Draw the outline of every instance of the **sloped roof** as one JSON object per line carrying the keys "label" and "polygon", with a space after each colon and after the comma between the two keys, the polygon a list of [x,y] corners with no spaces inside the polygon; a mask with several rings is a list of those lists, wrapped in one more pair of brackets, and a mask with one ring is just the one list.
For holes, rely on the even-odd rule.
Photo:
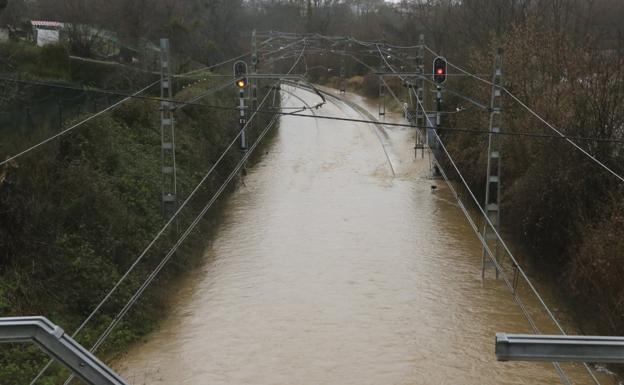
{"label": "sloped roof", "polygon": [[33,20],[32,19],[31,24],[35,27],[56,28],[63,28],[64,24],[60,22],[53,21]]}

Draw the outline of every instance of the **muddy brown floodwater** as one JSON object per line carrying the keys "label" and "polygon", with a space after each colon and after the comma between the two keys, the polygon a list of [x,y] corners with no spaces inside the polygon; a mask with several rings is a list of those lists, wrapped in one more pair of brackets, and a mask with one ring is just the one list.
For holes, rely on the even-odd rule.
{"label": "muddy brown floodwater", "polygon": [[[224,214],[210,247],[205,252],[205,265],[183,282],[170,313],[165,316],[160,328],[116,363],[116,369],[133,385],[361,385],[464,384],[468,385],[561,384],[551,364],[538,363],[498,363],[494,357],[494,336],[497,331],[528,333],[529,328],[502,282],[491,279],[481,282],[481,246],[442,181],[429,180],[429,160],[413,157],[413,132],[406,128],[381,128],[374,125],[283,116],[277,137],[267,147],[268,154],[246,175],[244,184],[226,201]],[[289,87],[282,94],[284,106],[301,106],[303,100],[312,105],[319,101],[314,93]],[[362,113],[335,99],[314,113],[362,119]],[[576,384],[590,383],[577,367],[567,366]],[[432,193],[431,184],[438,184],[438,190]],[[611,379],[603,378],[603,384],[613,384]]]}

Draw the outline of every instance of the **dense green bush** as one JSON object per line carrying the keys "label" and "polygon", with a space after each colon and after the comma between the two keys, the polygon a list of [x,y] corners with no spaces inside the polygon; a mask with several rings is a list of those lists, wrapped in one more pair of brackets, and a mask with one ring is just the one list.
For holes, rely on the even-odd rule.
{"label": "dense green bush", "polygon": [[[80,324],[145,247],[164,223],[160,203],[161,196],[159,104],[153,101],[134,100],[107,114],[93,120],[56,141],[2,168],[0,177],[0,315],[5,316],[44,315],[70,332]],[[180,200],[186,197],[234,137],[237,118],[234,111],[188,107],[177,112],[177,148]],[[194,232],[167,267],[110,337],[100,354],[108,356],[120,351],[153,329],[164,311],[162,298],[167,295],[167,284],[179,274],[192,268],[200,262],[206,239],[207,222],[201,222],[199,230]],[[153,268],[159,263],[176,239],[175,230],[169,229],[101,311],[77,338],[84,346],[90,346]],[[47,359],[32,346],[0,346],[0,384],[28,384]],[[180,229],[188,225],[238,161],[241,155],[235,145],[222,164],[179,217]],[[35,132],[32,137],[11,139],[8,149],[23,148],[39,138],[49,136],[51,132]],[[206,100],[207,104],[226,106],[231,95],[225,90]],[[43,383],[56,383],[66,373],[55,365]],[[210,84],[201,81],[177,97],[185,98],[190,91],[201,92]],[[270,116],[260,115],[259,127],[265,125]]]}
{"label": "dense green bush", "polygon": [[71,78],[78,83],[93,86],[106,86],[107,80],[117,73],[125,71],[121,67],[109,64],[93,61],[88,61],[72,58],[71,63]]}
{"label": "dense green bush", "polygon": [[[558,135],[519,104],[504,94],[502,131],[519,136],[500,136],[504,150],[502,165],[502,220],[506,233],[511,236],[538,271],[547,272],[563,289],[562,294],[577,312],[580,327],[601,334],[620,334],[624,332],[624,311],[622,307],[624,253],[622,217],[624,205],[624,187],[618,179]],[[621,149],[624,123],[624,69],[622,65],[623,52],[600,50],[596,36],[575,37],[572,32],[539,23],[539,15],[515,25],[503,35],[493,41],[490,47],[473,52],[471,68],[492,68],[493,47],[503,46],[505,87],[590,154],[620,175],[624,174],[624,153]],[[443,134],[446,144],[468,181],[483,201],[485,178],[487,136],[448,131]],[[489,126],[489,114],[452,114],[446,123],[456,127],[482,130]],[[451,78],[449,84],[478,101],[492,91],[488,85]],[[450,105],[459,105],[462,100],[451,100]]]}
{"label": "dense green bush", "polygon": [[0,67],[4,71],[16,71],[32,73],[36,73],[38,68],[40,50],[41,49],[31,43],[22,41],[18,42],[12,41],[0,43],[0,58],[5,59],[0,61]]}
{"label": "dense green bush", "polygon": [[41,48],[38,59],[38,68],[37,75],[44,77],[62,79],[69,78],[70,68],[69,52],[65,46],[58,44],[54,45],[47,45]]}
{"label": "dense green bush", "polygon": [[65,79],[69,78],[70,69],[69,56],[68,50],[62,45],[50,45],[43,47],[38,47],[29,42],[21,41],[9,41],[11,42],[0,43],[0,57],[5,60],[0,60],[0,70],[14,72],[14,71],[46,78]]}

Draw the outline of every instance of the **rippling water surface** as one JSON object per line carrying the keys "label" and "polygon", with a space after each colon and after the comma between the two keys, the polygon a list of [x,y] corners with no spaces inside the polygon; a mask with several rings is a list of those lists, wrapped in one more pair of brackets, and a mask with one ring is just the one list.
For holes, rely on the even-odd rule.
{"label": "rippling water surface", "polygon": [[[560,384],[552,365],[535,363],[497,363],[494,356],[494,336],[497,331],[530,332],[503,284],[494,280],[480,281],[481,248],[461,213],[440,181],[428,180],[428,158],[414,160],[412,134],[408,129],[388,128],[385,133],[373,125],[292,117],[284,117],[275,140],[268,147],[268,154],[249,173],[240,189],[226,201],[225,215],[206,256],[206,264],[182,285],[171,314],[166,317],[160,329],[130,351],[116,368],[132,384],[205,385],[280,385],[535,384]],[[363,118],[361,114],[342,102],[334,101],[316,112],[323,115]],[[316,105],[318,97],[306,91],[291,89],[283,94],[285,106],[301,106],[301,99]],[[439,184],[439,189],[433,193],[430,185]],[[394,177],[388,158],[396,172]]]}

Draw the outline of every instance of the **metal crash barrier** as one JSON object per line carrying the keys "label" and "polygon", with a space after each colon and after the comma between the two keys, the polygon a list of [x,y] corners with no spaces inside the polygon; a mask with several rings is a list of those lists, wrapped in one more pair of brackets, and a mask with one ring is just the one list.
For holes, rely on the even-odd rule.
{"label": "metal crash barrier", "polygon": [[18,318],[0,318],[0,343],[32,342],[40,346],[42,350],[64,365],[82,380],[91,385],[129,385],[124,380],[87,350],[66,334],[62,329],[43,317],[20,317]]}
{"label": "metal crash barrier", "polygon": [[584,362],[607,363],[624,363],[624,337],[590,336],[539,335],[497,333],[495,353],[498,361],[532,361],[555,362]]}

